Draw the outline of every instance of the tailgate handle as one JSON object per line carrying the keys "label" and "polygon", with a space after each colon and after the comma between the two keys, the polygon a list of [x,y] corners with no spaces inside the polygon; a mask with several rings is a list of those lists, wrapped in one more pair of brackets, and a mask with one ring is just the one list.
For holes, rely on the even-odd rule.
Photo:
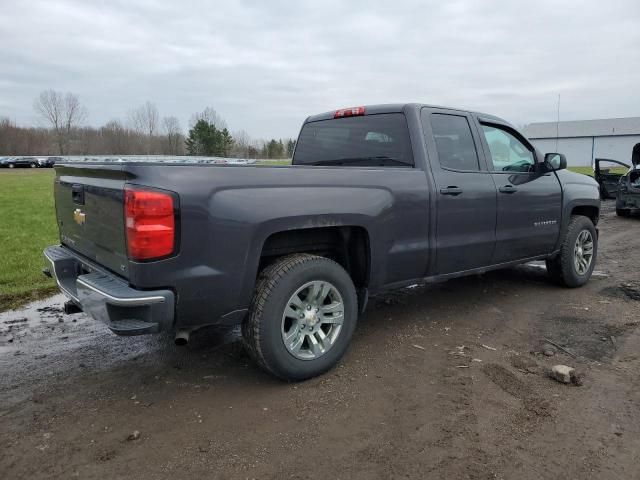
{"label": "tailgate handle", "polygon": [[85,201],[84,200],[84,186],[79,184],[75,184],[73,185],[72,186],[72,197],[73,203],[77,204],[78,205],[84,205]]}

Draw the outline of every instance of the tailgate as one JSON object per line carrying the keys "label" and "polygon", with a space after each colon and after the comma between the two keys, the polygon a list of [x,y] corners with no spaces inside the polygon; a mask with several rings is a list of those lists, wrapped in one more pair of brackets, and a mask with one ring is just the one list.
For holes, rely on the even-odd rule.
{"label": "tailgate", "polygon": [[128,278],[128,263],[125,234],[123,202],[124,194],[125,174],[122,170],[122,165],[90,165],[86,164],[68,165],[56,166],[56,176],[54,190],[57,218],[61,243],[71,249],[105,267],[123,277]]}

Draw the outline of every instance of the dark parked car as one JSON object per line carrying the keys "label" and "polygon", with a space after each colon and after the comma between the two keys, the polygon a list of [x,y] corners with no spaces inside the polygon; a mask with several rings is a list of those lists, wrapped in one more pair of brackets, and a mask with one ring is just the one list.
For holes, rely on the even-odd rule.
{"label": "dark parked car", "polygon": [[23,167],[38,168],[38,159],[34,157],[7,157],[0,161],[0,167],[11,168]]}
{"label": "dark parked car", "polygon": [[41,168],[50,168],[54,167],[55,163],[58,162],[62,161],[62,157],[48,156],[50,157],[40,157],[36,160],[38,160],[38,166]]}
{"label": "dark parked car", "polygon": [[[640,210],[640,142],[632,148],[632,165],[616,160],[599,158],[595,159],[594,176],[600,187],[601,198],[605,199],[616,198],[616,213],[620,216],[629,216],[632,212]],[[618,171],[611,171],[615,167]]]}
{"label": "dark parked car", "polygon": [[496,116],[416,104],[351,107],[306,118],[300,133],[291,166],[241,166],[180,162],[101,162],[65,163],[56,165],[55,198],[61,244],[45,249],[48,271],[71,301],[65,307],[69,313],[81,309],[105,323],[118,335],[134,335],[175,329],[177,342],[186,343],[191,332],[203,326],[240,324],[248,351],[263,369],[286,380],[301,380],[327,371],[343,356],[370,295],[420,282],[440,281],[537,260],[546,260],[549,275],[567,287],[579,287],[588,281],[596,263],[600,204],[598,185],[592,178],[567,171],[563,154],[540,154],[516,128]]}
{"label": "dark parked car", "polygon": [[629,216],[632,212],[636,212],[640,211],[640,142],[634,146],[632,153],[632,166],[627,173],[620,177],[616,197],[616,213],[620,216]]}

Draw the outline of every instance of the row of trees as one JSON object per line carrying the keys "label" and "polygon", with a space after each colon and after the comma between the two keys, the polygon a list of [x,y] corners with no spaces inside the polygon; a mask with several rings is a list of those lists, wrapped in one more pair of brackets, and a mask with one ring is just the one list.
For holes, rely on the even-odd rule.
{"label": "row of trees", "polygon": [[286,158],[291,156],[296,142],[292,139],[272,139],[268,141],[253,139],[243,129],[231,134],[226,123],[210,106],[192,116],[191,127],[185,137],[178,119],[173,116],[161,117],[157,106],[151,102],[147,102],[129,112],[125,121],[115,119],[98,128],[83,125],[87,117],[87,111],[75,94],[48,90],[43,92],[34,100],[34,110],[47,126],[43,127],[22,127],[7,118],[0,118],[0,155],[191,155],[245,158]]}

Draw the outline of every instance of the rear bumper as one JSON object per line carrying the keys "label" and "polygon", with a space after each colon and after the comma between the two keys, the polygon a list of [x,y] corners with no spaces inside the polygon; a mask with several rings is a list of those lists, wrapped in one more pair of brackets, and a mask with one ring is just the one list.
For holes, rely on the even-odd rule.
{"label": "rear bumper", "polygon": [[618,192],[616,207],[624,209],[640,209],[640,192],[628,192]]}
{"label": "rear bumper", "polygon": [[169,290],[142,291],[131,288],[125,281],[86,260],[64,246],[49,246],[43,252],[49,266],[48,272],[55,280],[62,293],[85,312],[94,318],[105,323],[115,333],[121,335],[137,335],[158,332],[172,328],[174,323],[174,293]]}

